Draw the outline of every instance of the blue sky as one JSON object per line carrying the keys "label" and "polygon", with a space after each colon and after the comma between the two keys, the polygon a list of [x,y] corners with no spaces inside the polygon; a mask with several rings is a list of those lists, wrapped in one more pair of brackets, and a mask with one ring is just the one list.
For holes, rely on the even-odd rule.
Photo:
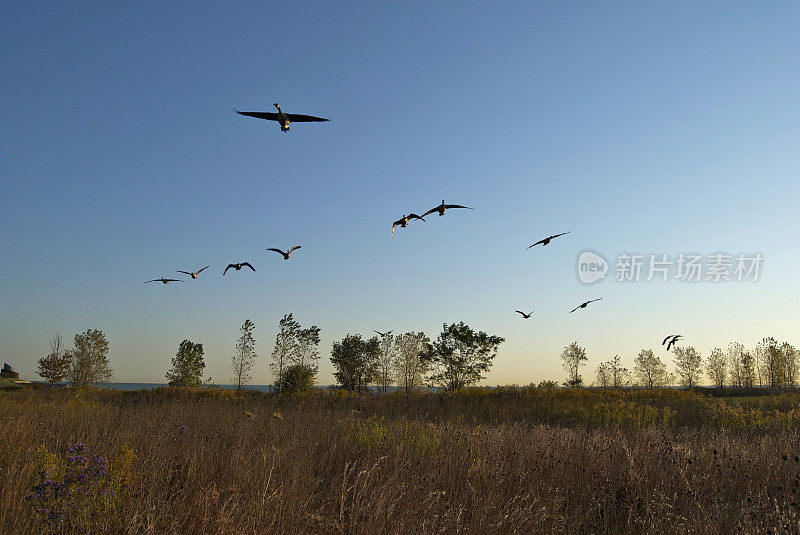
{"label": "blue sky", "polygon": [[[245,317],[255,321],[258,360],[253,383],[268,382],[266,361],[282,314],[322,327],[320,383],[331,383],[330,344],[347,334],[379,330],[439,332],[442,323],[459,321],[506,338],[487,384],[562,379],[559,352],[574,340],[588,349],[587,379],[597,363],[619,354],[628,365],[641,348],[660,348],[662,336],[678,331],[704,355],[735,340],[750,347],[767,335],[799,345],[800,121],[798,3],[598,3],[588,6],[553,2],[433,3],[131,3],[15,3],[5,8],[2,20],[0,166],[0,357],[31,377],[55,330],[68,339],[88,328],[103,329],[111,342],[110,360],[118,381],[161,381],[181,339],[204,343],[208,376],[225,383],[235,340]],[[579,283],[576,256],[588,248],[612,260],[620,253],[759,253],[765,258],[756,283]],[[284,135],[274,123],[234,115],[230,108],[268,111],[275,101],[286,111],[330,117],[329,124],[296,124]],[[415,223],[390,238],[390,223],[405,213],[425,211],[442,200],[476,207]],[[212,264],[199,280],[166,286],[141,282]],[[250,260],[258,271],[220,274],[228,262]],[[288,263],[263,249],[303,244]],[[570,229],[571,233],[543,248],[525,249],[540,238]],[[596,296],[604,300],[571,315],[572,307]],[[537,310],[527,322],[513,312],[515,308]]]}

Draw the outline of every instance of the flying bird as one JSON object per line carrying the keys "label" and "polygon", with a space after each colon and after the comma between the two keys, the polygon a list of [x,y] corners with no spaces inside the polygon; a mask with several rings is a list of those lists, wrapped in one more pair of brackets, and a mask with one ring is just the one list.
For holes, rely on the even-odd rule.
{"label": "flying bird", "polygon": [[531,311],[531,312],[527,314],[519,310],[516,310],[517,313],[521,314],[524,319],[529,319],[532,315],[534,312],[535,311]]}
{"label": "flying bird", "polygon": [[386,336],[392,333],[393,332],[392,330],[385,332],[387,333],[382,333],[376,330],[373,331],[378,334],[382,337]]}
{"label": "flying bird", "polygon": [[265,249],[268,251],[273,251],[280,254],[284,257],[284,260],[289,260],[291,253],[295,250],[301,248],[301,245],[297,245],[288,250],[288,252],[283,252],[282,250],[275,248],[271,248]]}
{"label": "flying bird", "polygon": [[569,312],[571,313],[575,311],[580,308],[586,308],[587,305],[592,302],[601,300],[603,298],[597,298],[599,299],[595,299],[587,301],[578,306]]}
{"label": "flying bird", "polygon": [[228,269],[233,268],[237,271],[241,270],[245,266],[250,268],[252,271],[256,271],[255,270],[252,265],[251,265],[247,262],[240,262],[242,263],[229,264],[225,269],[223,273],[223,277],[224,276]]}
{"label": "flying bird", "polygon": [[412,213],[407,216],[403,215],[399,220],[395,221],[392,225],[391,235],[393,238],[395,228],[399,225],[403,228],[407,227],[411,219],[418,219],[424,221],[426,220],[424,218]]}
{"label": "flying bird", "polygon": [[280,125],[281,130],[285,133],[290,130],[289,123],[296,122],[327,122],[329,119],[307,115],[295,114],[288,114],[282,111],[278,103],[273,103],[278,113],[270,112],[253,112],[239,111],[234,108],[234,112],[240,115],[252,117],[261,119],[277,121]]}
{"label": "flying bird", "polygon": [[679,335],[670,335],[665,338],[662,343],[662,346],[666,344],[666,350],[669,351],[672,346],[676,344],[678,340],[682,338],[682,335],[677,334]]}
{"label": "flying bird", "polygon": [[161,282],[166,285],[167,284],[171,282],[183,282],[182,280],[176,279],[158,278],[160,279],[149,280],[151,281],[145,281],[145,283],[156,282]]}
{"label": "flying bird", "polygon": [[202,268],[195,272],[191,272],[179,270],[175,271],[178,272],[183,273],[188,275],[193,279],[197,279],[197,275],[210,266],[206,266]]}
{"label": "flying bird", "polygon": [[531,248],[539,244],[541,244],[544,246],[548,245],[552,239],[562,236],[566,234],[568,234],[572,231],[566,231],[568,232],[560,233],[561,234],[552,235],[537,242],[529,246],[528,248]]}
{"label": "flying bird", "polygon": [[445,215],[446,210],[452,208],[458,208],[471,209],[473,208],[461,205],[447,205],[443,199],[441,204],[431,209],[422,215],[422,218],[434,212],[438,212],[439,216]]}

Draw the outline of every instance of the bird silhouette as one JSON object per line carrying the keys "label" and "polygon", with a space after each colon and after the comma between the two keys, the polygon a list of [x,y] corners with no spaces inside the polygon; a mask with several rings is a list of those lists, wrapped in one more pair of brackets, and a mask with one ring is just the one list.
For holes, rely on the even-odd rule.
{"label": "bird silhouette", "polygon": [[560,233],[561,234],[552,235],[537,242],[529,246],[528,248],[531,248],[539,244],[541,244],[544,246],[548,245],[552,239],[562,236],[566,234],[568,234],[572,231],[566,231],[568,232]]}
{"label": "bird silhouette", "polygon": [[521,314],[524,319],[529,319],[532,315],[534,312],[535,311],[531,311],[531,312],[527,314],[519,310],[516,310],[517,313]]}
{"label": "bird silhouette", "polygon": [[422,218],[434,212],[438,212],[439,216],[443,216],[447,209],[454,208],[458,208],[471,209],[473,208],[461,205],[451,204],[453,205],[447,205],[443,199],[441,204],[431,209],[422,215]]}
{"label": "bird silhouette", "polygon": [[241,270],[243,266],[244,267],[249,267],[252,271],[256,271],[255,270],[252,265],[251,265],[247,262],[239,262],[241,263],[230,264],[226,267],[223,273],[223,277],[224,276],[228,269],[233,268],[237,271]]}
{"label": "bird silhouette", "polygon": [[149,280],[151,281],[145,281],[145,283],[156,282],[161,282],[166,285],[167,284],[171,282],[183,282],[182,280],[176,279],[158,278],[160,279]]}
{"label": "bird silhouette", "polygon": [[195,272],[191,272],[179,270],[175,271],[178,272],[183,273],[188,275],[193,279],[197,279],[197,275],[210,266],[206,266],[202,268]]}
{"label": "bird silhouette", "polygon": [[679,339],[683,338],[682,335],[677,334],[679,335],[670,335],[665,338],[662,343],[662,346],[666,344],[666,350],[669,351],[672,346],[676,344]]}
{"label": "bird silhouette", "polygon": [[376,330],[373,331],[378,334],[382,337],[386,336],[392,333],[393,331],[391,330],[384,333],[382,333]]}
{"label": "bird silhouette", "polygon": [[404,215],[397,221],[393,222],[392,226],[391,235],[393,238],[395,228],[399,225],[403,228],[407,227],[411,219],[418,219],[424,221],[426,220],[424,218],[413,213],[407,215],[409,216]]}
{"label": "bird silhouette", "polygon": [[327,122],[329,119],[306,115],[296,114],[288,114],[282,111],[278,103],[273,103],[278,113],[270,112],[246,112],[240,111],[234,108],[234,112],[240,115],[262,119],[277,121],[280,125],[281,130],[285,133],[290,130],[289,123],[296,122]]}
{"label": "bird silhouette", "polygon": [[265,250],[269,251],[273,251],[280,254],[284,257],[284,260],[289,260],[291,253],[295,250],[301,248],[301,246],[300,245],[297,245],[288,250],[288,252],[283,252],[282,250],[275,248],[269,248]]}
{"label": "bird silhouette", "polygon": [[569,312],[571,313],[575,311],[580,308],[586,308],[587,305],[592,302],[601,300],[603,298],[597,298],[599,299],[595,299],[587,301],[576,307]]}

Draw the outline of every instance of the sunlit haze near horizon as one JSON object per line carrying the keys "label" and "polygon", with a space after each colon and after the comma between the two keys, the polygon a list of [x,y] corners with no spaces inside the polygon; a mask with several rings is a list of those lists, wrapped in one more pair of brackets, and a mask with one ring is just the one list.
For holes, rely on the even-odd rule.
{"label": "sunlit haze near horizon", "polygon": [[[484,384],[521,384],[566,378],[558,355],[573,341],[586,348],[589,360],[581,375],[590,383],[597,365],[618,354],[627,368],[645,347],[672,363],[660,341],[675,332],[704,356],[735,341],[752,348],[766,336],[800,345],[800,52],[798,3],[501,3],[268,3],[16,3],[4,9],[0,58],[3,127],[0,131],[0,358],[31,379],[56,330],[71,344],[73,335],[93,327],[107,333],[115,382],[161,382],[183,338],[204,344],[207,378],[228,384],[230,359],[244,319],[254,321],[257,355],[252,384],[271,383],[267,364],[281,316],[291,312],[302,325],[322,328],[319,384],[334,384],[329,357],[332,343],[350,333],[423,331],[433,339],[446,323],[460,322],[505,339]],[[732,255],[762,256],[757,280],[679,282],[673,265],[667,281],[647,281],[650,255]],[[294,123],[285,135],[275,122],[238,116],[231,110],[271,111],[275,101],[287,112],[328,117],[327,123]],[[610,263],[606,279],[586,285],[578,277],[578,256],[593,250]],[[390,237],[391,223],[402,215],[426,211],[443,201],[474,207],[413,222]],[[643,254],[641,281],[617,281],[615,265],[620,254]],[[249,261],[257,270],[222,273],[228,262]],[[286,248],[301,243],[288,262],[265,248]],[[568,231],[545,247],[526,248],[543,237]],[[185,278],[181,284],[142,284],[158,277]],[[210,265],[196,280],[175,273]],[[585,300],[603,298],[571,314]],[[526,321],[514,309],[535,313]]]}

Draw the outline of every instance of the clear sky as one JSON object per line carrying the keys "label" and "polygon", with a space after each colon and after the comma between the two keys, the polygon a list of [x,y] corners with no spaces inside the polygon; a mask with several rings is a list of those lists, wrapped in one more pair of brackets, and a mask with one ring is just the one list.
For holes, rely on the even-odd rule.
{"label": "clear sky", "polygon": [[[253,383],[267,383],[267,357],[283,313],[322,327],[320,384],[331,384],[331,343],[348,333],[440,331],[443,322],[461,322],[506,338],[486,385],[564,379],[559,353],[574,340],[586,348],[590,360],[583,377],[591,380],[597,364],[619,354],[628,366],[641,348],[654,348],[666,360],[660,339],[675,331],[704,355],[735,340],[751,347],[767,335],[800,346],[800,75],[800,6],[798,2],[614,2],[608,3],[518,2],[368,2],[204,3],[12,2],[0,18],[0,111],[0,357],[31,378],[54,330],[67,338],[92,327],[107,332],[116,382],[162,381],[181,339],[204,343],[208,377],[228,383],[230,356],[245,317],[255,322],[258,358]],[[612,277],[618,253],[660,254],[760,253],[764,258],[758,282],[616,282]],[[235,115],[230,108],[269,111],[279,101],[285,111],[330,117],[329,123],[296,124],[284,135],[275,123]],[[584,249],[599,252],[612,263],[608,279],[587,287],[578,280],[576,259]],[[433,215],[390,236],[391,222],[406,213],[426,211],[443,199],[476,208]],[[211,264],[198,280],[164,286],[143,281]],[[258,271],[221,274],[227,263],[248,259]],[[288,262],[263,249],[303,244]],[[525,248],[542,237],[571,230],[544,248]],[[584,300],[604,299],[572,314],[567,312]],[[535,309],[529,321],[513,311]]]}

